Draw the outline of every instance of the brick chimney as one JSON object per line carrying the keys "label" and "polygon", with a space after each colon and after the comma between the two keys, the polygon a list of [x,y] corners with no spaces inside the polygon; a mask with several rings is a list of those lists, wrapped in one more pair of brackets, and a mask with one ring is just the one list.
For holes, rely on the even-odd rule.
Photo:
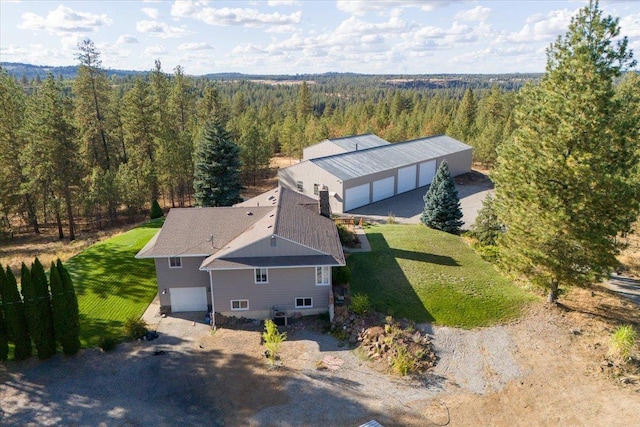
{"label": "brick chimney", "polygon": [[330,218],[331,216],[331,211],[329,197],[329,193],[328,188],[324,185],[322,185],[319,191],[319,211],[320,215]]}

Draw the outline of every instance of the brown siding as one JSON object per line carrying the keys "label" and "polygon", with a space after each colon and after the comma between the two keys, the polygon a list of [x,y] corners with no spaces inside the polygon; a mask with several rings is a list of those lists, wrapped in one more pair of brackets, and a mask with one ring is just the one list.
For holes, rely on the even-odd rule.
{"label": "brown siding", "polygon": [[295,256],[316,255],[320,254],[320,252],[276,236],[276,247],[271,247],[271,237],[259,241],[251,245],[234,252],[224,258],[250,257],[260,257],[283,256]]}
{"label": "brown siding", "polygon": [[180,287],[198,287],[205,286],[210,293],[209,278],[207,272],[200,271],[199,268],[205,257],[182,257],[182,268],[169,268],[168,258],[156,258],[155,261],[157,280],[161,307],[170,305],[170,297],[169,292],[163,295],[165,289]]}
{"label": "brown siding", "polygon": [[[295,312],[299,312],[304,315],[328,311],[329,295],[332,286],[316,286],[315,267],[297,268],[273,268],[268,270],[268,284],[254,284],[254,270],[241,270],[213,271],[213,285],[215,301],[215,311],[227,315],[261,318],[268,316],[272,307],[276,306],[281,310],[286,310],[289,317]],[[295,309],[295,297],[313,297],[313,309]],[[231,311],[230,300],[249,299],[249,311]]]}

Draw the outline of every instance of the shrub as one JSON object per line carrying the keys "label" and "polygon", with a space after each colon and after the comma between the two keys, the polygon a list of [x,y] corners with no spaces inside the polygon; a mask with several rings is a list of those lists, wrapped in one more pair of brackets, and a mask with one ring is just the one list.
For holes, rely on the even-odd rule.
{"label": "shrub", "polygon": [[386,224],[397,224],[395,217],[395,215],[391,212],[388,213]]}
{"label": "shrub", "polygon": [[637,333],[631,325],[622,325],[616,329],[611,338],[609,348],[609,354],[613,357],[617,358],[623,362],[626,362],[630,357],[636,342],[637,337]]}
{"label": "shrub", "polygon": [[402,347],[398,347],[392,357],[391,363],[393,371],[402,376],[405,376],[412,372],[414,367],[414,361],[409,352],[406,348]]}
{"label": "shrub", "polygon": [[98,345],[98,346],[102,351],[107,352],[111,351],[115,349],[118,343],[118,341],[115,337],[109,336],[105,336],[101,338],[100,339]]}
{"label": "shrub", "polygon": [[362,315],[368,312],[370,308],[370,301],[368,295],[364,294],[357,293],[352,296],[351,301],[350,308],[355,314]]}
{"label": "shrub", "polygon": [[144,320],[134,317],[130,317],[124,322],[123,329],[124,336],[131,339],[142,339],[144,335],[148,332],[147,324]]}
{"label": "shrub", "polygon": [[157,200],[156,198],[152,203],[152,205],[150,211],[150,218],[153,219],[159,218],[163,216],[165,214],[164,213]]}
{"label": "shrub", "polygon": [[271,320],[269,319],[265,321],[265,330],[262,335],[265,347],[267,348],[268,356],[272,366],[275,364],[276,357],[280,347],[281,343],[286,340],[286,333],[279,331],[276,324]]}
{"label": "shrub", "polygon": [[346,284],[350,283],[351,277],[351,272],[348,266],[344,266],[334,267],[332,273],[332,282],[337,285],[342,284]]}

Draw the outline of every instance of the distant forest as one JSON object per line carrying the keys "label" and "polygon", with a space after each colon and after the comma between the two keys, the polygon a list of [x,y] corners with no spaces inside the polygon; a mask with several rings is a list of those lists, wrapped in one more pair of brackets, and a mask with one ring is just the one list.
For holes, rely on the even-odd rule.
{"label": "distant forest", "polygon": [[101,229],[124,219],[137,220],[157,198],[167,206],[190,206],[193,202],[193,154],[204,124],[215,115],[222,118],[240,148],[244,185],[251,185],[268,174],[270,158],[277,154],[300,158],[304,147],[325,139],[365,133],[373,133],[392,142],[445,133],[473,146],[475,160],[491,168],[496,158],[496,149],[514,130],[512,113],[516,92],[526,83],[541,78],[538,74],[480,75],[364,75],[344,73],[287,76],[227,74],[188,76],[180,66],[166,72],[158,59],[147,72],[102,69],[99,50],[88,40],[79,45],[78,65],[67,67],[43,67],[4,62],[0,75],[0,89],[3,106],[0,119],[0,234],[12,236],[16,224],[26,224],[37,234],[42,223],[57,224],[60,237],[74,238],[76,228]]}

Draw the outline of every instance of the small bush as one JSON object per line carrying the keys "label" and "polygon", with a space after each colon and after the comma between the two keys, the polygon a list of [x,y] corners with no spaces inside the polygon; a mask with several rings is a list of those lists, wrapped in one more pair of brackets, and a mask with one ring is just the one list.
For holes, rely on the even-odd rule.
{"label": "small bush", "polygon": [[281,343],[286,340],[286,333],[279,331],[276,324],[271,320],[269,319],[265,321],[265,330],[262,335],[265,347],[267,348],[268,356],[272,366],[274,365]]}
{"label": "small bush", "polygon": [[631,325],[622,325],[616,329],[611,338],[609,348],[609,354],[613,357],[618,359],[623,362],[626,362],[630,358],[637,339],[637,333]]}
{"label": "small bush", "polygon": [[132,339],[141,339],[148,331],[147,325],[145,321],[141,319],[134,317],[130,317],[124,322],[123,329],[123,333],[125,337]]}
{"label": "small bush", "polygon": [[395,215],[391,212],[388,213],[386,224],[397,224],[395,217]]}
{"label": "small bush", "polygon": [[369,311],[371,304],[370,305],[369,295],[357,293],[352,296],[351,301],[350,307],[351,311],[359,315],[365,314]]}
{"label": "small bush", "polygon": [[159,218],[163,216],[165,214],[164,213],[157,200],[157,199],[152,202],[152,205],[150,211],[150,218],[153,219]]}
{"label": "small bush", "polygon": [[402,347],[398,347],[396,351],[392,357],[391,363],[393,371],[402,376],[406,376],[413,371],[414,363],[413,359],[406,348]]}
{"label": "small bush", "polygon": [[332,270],[332,280],[333,284],[338,285],[346,284],[350,283],[351,277],[351,272],[348,266],[344,266],[334,267]]}
{"label": "small bush", "polygon": [[101,338],[100,339],[98,345],[98,346],[102,351],[107,352],[111,351],[115,349],[118,343],[118,341],[115,337],[109,336],[105,336]]}

